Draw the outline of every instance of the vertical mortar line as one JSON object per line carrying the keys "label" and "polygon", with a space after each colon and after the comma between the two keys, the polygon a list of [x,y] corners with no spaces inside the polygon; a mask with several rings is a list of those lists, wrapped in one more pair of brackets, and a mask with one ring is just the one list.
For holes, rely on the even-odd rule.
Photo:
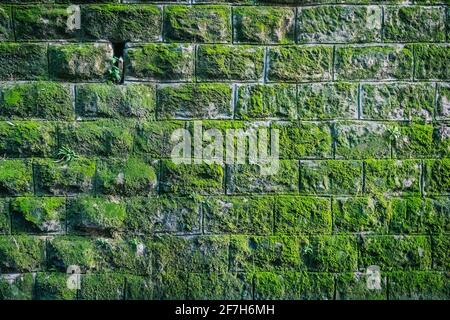
{"label": "vertical mortar line", "polygon": [[267,83],[267,82],[268,74],[267,76],[268,70],[268,46],[264,46],[263,66],[263,83]]}
{"label": "vertical mortar line", "polygon": [[434,109],[434,114],[432,117],[432,122],[438,118],[439,116],[439,92],[438,87],[439,89],[438,82],[436,82],[434,83],[435,87],[435,94],[434,98],[435,100],[433,105]]}
{"label": "vertical mortar line", "polygon": [[361,91],[362,91],[362,87],[361,83],[358,83],[357,92],[357,116],[358,120],[361,120],[362,118],[362,101],[361,103],[362,98]]}
{"label": "vertical mortar line", "polygon": [[230,16],[231,34],[231,44],[235,44],[234,41],[235,41],[235,37],[234,33],[235,31],[234,14],[234,6],[230,6]]}
{"label": "vertical mortar line", "polygon": [[232,97],[231,106],[232,112],[233,114],[232,119],[236,120],[237,109],[238,93],[238,86],[236,83],[232,83]]}
{"label": "vertical mortar line", "polygon": [[13,32],[13,35],[14,41],[17,41],[16,31],[15,20],[15,8],[12,6],[10,6],[10,15],[11,13],[10,21]]}
{"label": "vertical mortar line", "polygon": [[380,37],[380,41],[383,42],[384,40],[384,36],[385,20],[385,6],[381,6],[381,20]]}
{"label": "vertical mortar line", "polygon": [[332,50],[331,65],[331,69],[332,81],[335,81],[335,67],[336,51],[336,45],[333,45]]}
{"label": "vertical mortar line", "polygon": [[416,65],[416,52],[415,45],[413,45],[412,48],[413,54],[412,71],[412,79],[413,83],[415,81]]}
{"label": "vertical mortar line", "polygon": [[333,201],[334,197],[332,194],[329,199],[330,201],[331,218],[332,226],[331,224],[332,228],[331,233],[332,235],[335,234],[335,220],[333,208]]}
{"label": "vertical mortar line", "polygon": [[161,5],[161,15],[162,13],[161,22],[161,40],[164,44],[165,40],[165,34],[164,30],[165,20],[165,9],[166,5],[164,4],[165,5]]}
{"label": "vertical mortar line", "polygon": [[297,44],[298,44],[299,41],[298,40],[299,35],[298,34],[298,12],[299,8],[297,7],[296,7],[294,9],[294,43]]}
{"label": "vertical mortar line", "polygon": [[420,187],[420,192],[422,197],[426,196],[425,195],[424,186],[425,177],[424,176],[424,161],[422,158],[420,161],[420,181],[419,179]]}
{"label": "vertical mortar line", "polygon": [[366,163],[363,159],[362,164],[362,193],[365,194],[366,192]]}
{"label": "vertical mortar line", "polygon": [[390,300],[390,275],[386,275],[386,299],[389,300]]}
{"label": "vertical mortar line", "polygon": [[197,71],[198,53],[198,44],[194,44],[193,64],[193,82],[198,82]]}

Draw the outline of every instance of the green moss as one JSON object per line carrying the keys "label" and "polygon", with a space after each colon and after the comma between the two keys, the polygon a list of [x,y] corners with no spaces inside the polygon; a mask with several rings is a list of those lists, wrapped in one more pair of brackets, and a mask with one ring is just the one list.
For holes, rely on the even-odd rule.
{"label": "green moss", "polygon": [[444,159],[428,160],[424,160],[424,174],[425,180],[424,184],[426,192],[431,194],[436,193],[450,193],[450,158],[442,158]]}
{"label": "green moss", "polygon": [[4,5],[0,6],[0,40],[12,40],[14,37],[11,20],[12,15],[11,8],[10,6],[2,6]]}
{"label": "green moss", "polygon": [[183,272],[159,272],[154,275],[153,280],[154,288],[154,292],[153,299],[158,300],[181,300],[186,299],[187,293],[187,274]]}
{"label": "green moss", "polygon": [[9,199],[5,198],[5,199],[0,198],[0,235],[3,234],[9,234],[11,230],[10,221],[11,221],[10,217],[9,208]]}
{"label": "green moss", "polygon": [[82,272],[98,270],[98,254],[96,251],[92,240],[84,237],[64,237],[60,236],[52,239],[47,243],[47,253],[48,269],[51,271],[67,272],[67,268],[72,265],[77,265]]}
{"label": "green moss", "polygon": [[370,274],[364,273],[342,273],[337,275],[336,282],[336,300],[387,300],[387,278],[383,271],[380,275],[380,280],[379,287],[372,288],[367,286],[370,280]]}
{"label": "green moss", "polygon": [[415,68],[414,72],[416,79],[441,79],[443,80],[450,79],[450,69],[448,66],[448,62],[450,59],[450,46],[445,45],[431,44],[419,44],[414,46],[415,58]]}
{"label": "green moss", "polygon": [[65,230],[65,198],[49,197],[42,198],[34,197],[18,197],[11,200],[12,226],[14,232],[42,232],[46,233],[57,232],[61,232]]}
{"label": "green moss", "polygon": [[32,190],[32,170],[30,161],[16,160],[0,160],[0,194],[5,195],[24,195],[30,193]]}
{"label": "green moss", "polygon": [[408,272],[393,272],[389,274],[389,298],[392,300],[448,300],[450,296],[450,288],[448,274],[435,272],[414,272],[410,271]]}
{"label": "green moss", "polygon": [[43,266],[45,257],[44,256],[44,241],[40,238],[28,236],[0,236],[0,273],[25,272],[38,271]]}
{"label": "green moss", "polygon": [[188,278],[188,285],[187,298],[194,300],[219,300],[223,299],[230,300],[245,300],[252,299],[253,295],[252,284],[252,278],[250,274],[234,273],[223,273],[219,274],[215,273],[189,273]]}
{"label": "green moss", "polygon": [[67,284],[68,275],[65,273],[37,273],[36,278],[35,295],[37,300],[76,300],[77,296],[77,289],[68,289]]}
{"label": "green moss", "polygon": [[33,300],[34,281],[34,277],[32,273],[24,273],[26,274],[21,274],[5,275],[0,278],[0,300]]}
{"label": "green moss", "polygon": [[121,274],[103,273],[105,274],[87,274],[82,276],[81,281],[81,287],[79,299],[83,300],[123,300],[124,296],[125,277]]}
{"label": "green moss", "polygon": [[47,44],[33,43],[14,43],[2,42],[0,45],[0,64],[2,67],[0,70],[0,80],[41,80],[49,78],[48,76]]}
{"label": "green moss", "polygon": [[422,124],[412,124],[408,126],[404,126],[400,128],[400,137],[394,140],[394,151],[397,157],[405,158],[404,157],[410,158],[434,155],[435,151],[434,134],[434,129],[432,125]]}
{"label": "green moss", "polygon": [[450,267],[450,254],[448,249],[450,244],[450,235],[442,233],[441,234],[433,235],[432,237],[433,259],[433,269],[437,270],[448,271]]}
{"label": "green moss", "polygon": [[437,91],[438,89],[437,106],[437,118],[440,120],[450,119],[450,86],[449,84],[441,83],[443,84],[438,84]]}
{"label": "green moss", "polygon": [[150,277],[144,276],[139,276],[127,275],[126,278],[125,296],[125,300],[153,300],[153,284]]}

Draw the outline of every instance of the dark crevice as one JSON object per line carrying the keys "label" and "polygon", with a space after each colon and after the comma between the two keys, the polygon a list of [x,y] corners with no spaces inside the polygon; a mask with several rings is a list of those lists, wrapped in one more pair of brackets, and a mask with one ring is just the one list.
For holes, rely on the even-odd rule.
{"label": "dark crevice", "polygon": [[114,57],[118,58],[118,61],[114,64],[120,69],[120,73],[121,77],[119,84],[123,84],[124,82],[124,69],[123,65],[124,65],[123,61],[124,57],[124,53],[126,42],[114,42],[112,43],[113,53]]}

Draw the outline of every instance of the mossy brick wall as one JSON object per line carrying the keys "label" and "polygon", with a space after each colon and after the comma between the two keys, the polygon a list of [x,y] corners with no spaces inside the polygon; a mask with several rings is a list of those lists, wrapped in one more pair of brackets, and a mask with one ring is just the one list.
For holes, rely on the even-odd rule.
{"label": "mossy brick wall", "polygon": [[[380,1],[374,0],[271,0],[121,1],[18,0],[0,1],[0,299],[450,299],[450,46],[450,13],[448,0]],[[281,167],[275,176],[261,176],[257,167],[249,165],[176,165],[170,161],[170,133],[176,128],[192,128],[194,120],[203,119],[204,127],[224,129],[264,126],[280,129]],[[79,264],[82,274],[80,291],[66,288],[66,267]],[[113,55],[124,57],[121,83],[107,81]],[[368,290],[366,268],[372,265],[381,267],[381,289]],[[55,161],[60,147],[72,148],[80,157],[69,163]]]}

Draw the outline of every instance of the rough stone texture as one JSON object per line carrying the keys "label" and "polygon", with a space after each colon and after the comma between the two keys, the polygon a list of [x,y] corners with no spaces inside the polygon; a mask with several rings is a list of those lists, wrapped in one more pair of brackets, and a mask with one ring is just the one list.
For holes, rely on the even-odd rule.
{"label": "rough stone texture", "polygon": [[[200,300],[327,299],[343,300],[450,299],[450,87],[449,48],[450,12],[447,0],[213,0],[4,0],[0,6],[0,300],[124,300],[181,299]],[[268,163],[255,163],[256,155],[245,149],[244,159],[234,157],[241,146],[253,144],[252,132],[261,137],[271,129],[279,134],[252,151],[279,156]],[[77,264],[81,273],[81,286],[77,291],[67,287],[68,267]],[[200,158],[223,146],[224,150],[206,163]],[[187,136],[185,154],[172,152],[181,148],[180,132]],[[381,277],[374,283],[370,269],[378,266]],[[191,145],[202,124],[201,141]],[[267,174],[267,167],[278,165],[277,171]]]}

